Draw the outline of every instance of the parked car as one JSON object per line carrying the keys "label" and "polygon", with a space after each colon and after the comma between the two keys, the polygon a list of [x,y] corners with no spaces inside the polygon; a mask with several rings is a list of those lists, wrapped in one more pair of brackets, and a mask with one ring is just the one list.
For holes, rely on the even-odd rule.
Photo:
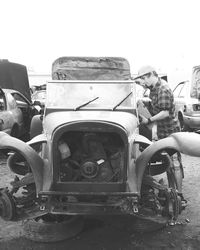
{"label": "parked car", "polygon": [[30,127],[30,123],[33,116],[34,115],[38,113],[32,104],[24,95],[19,92],[15,90],[7,89],[0,89],[0,130],[5,132],[12,136],[16,137],[20,137],[26,134],[29,134]]}
{"label": "parked car", "polygon": [[32,94],[31,99],[32,97],[32,101],[34,104],[35,105],[39,106],[38,112],[39,111],[40,113],[44,113],[43,112],[45,106],[46,96],[46,90],[37,90]]}
{"label": "parked car", "polygon": [[[197,136],[179,133],[153,143],[143,136],[139,135],[135,85],[130,76],[130,69],[128,61],[123,58],[64,57],[58,59],[53,63],[52,72],[53,80],[47,83],[47,94],[44,115],[33,116],[32,127],[35,131],[35,136],[27,144],[0,131],[0,150],[5,148],[11,149],[13,153],[8,157],[8,165],[11,171],[18,175],[7,187],[0,188],[0,216],[6,220],[23,220],[24,236],[32,240],[49,242],[61,240],[74,236],[82,230],[85,217],[98,215],[122,217],[128,221],[130,229],[142,231],[151,231],[175,222],[182,210],[180,197],[177,191],[176,181],[170,156],[177,151],[194,153],[189,144],[199,145],[200,140]],[[200,155],[199,151],[194,148],[196,154]]]}
{"label": "parked car", "polygon": [[[200,91],[198,91],[194,88],[194,84],[190,81],[183,81],[178,84],[173,91],[174,95],[175,104],[175,108],[176,114],[181,126],[182,131],[196,131],[200,130]],[[200,81],[200,76],[199,79]]]}

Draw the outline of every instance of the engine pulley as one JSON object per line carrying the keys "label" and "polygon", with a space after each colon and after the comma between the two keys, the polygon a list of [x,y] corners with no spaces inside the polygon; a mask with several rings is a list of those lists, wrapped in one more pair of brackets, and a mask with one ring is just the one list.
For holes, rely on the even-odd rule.
{"label": "engine pulley", "polygon": [[84,178],[90,178],[88,179],[95,178],[97,176],[99,169],[99,164],[98,166],[97,162],[90,160],[86,160],[86,161],[82,163],[80,168],[82,176],[86,177]]}

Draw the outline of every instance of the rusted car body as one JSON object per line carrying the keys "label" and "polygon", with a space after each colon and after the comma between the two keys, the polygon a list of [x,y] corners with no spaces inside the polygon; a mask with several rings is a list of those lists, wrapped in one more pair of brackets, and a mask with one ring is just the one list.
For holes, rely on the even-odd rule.
{"label": "rusted car body", "polygon": [[[124,58],[60,58],[54,62],[52,72],[53,80],[47,83],[47,93],[45,110],[43,117],[37,116],[35,125],[38,129],[31,141],[25,143],[2,132],[0,134],[0,149],[9,149],[13,152],[8,159],[8,165],[14,173],[23,177],[17,177],[11,184],[11,189],[2,188],[0,200],[0,216],[7,220],[28,218],[29,223],[34,220],[34,234],[30,232],[31,226],[26,224],[25,231],[26,236],[35,240],[51,241],[70,237],[80,231],[80,216],[99,215],[114,215],[127,217],[133,228],[143,231],[151,230],[162,227],[176,220],[182,209],[179,195],[176,189],[176,181],[170,156],[177,151],[193,155],[200,156],[200,153],[196,146],[200,143],[200,136],[192,133],[177,133],[167,138],[154,143],[138,133],[138,120],[134,82],[131,80],[129,63]],[[76,218],[73,225],[55,235],[59,223],[67,219]],[[36,225],[41,219],[49,225],[45,236],[41,227],[48,226],[44,223],[38,227],[38,234],[35,230]],[[27,194],[20,196],[20,189],[25,189]],[[50,223],[54,229],[50,229]]]}
{"label": "rusted car body", "polygon": [[6,132],[10,135],[15,137],[19,137],[27,133],[29,133],[32,116],[36,114],[36,110],[32,104],[24,95],[19,92],[15,90],[9,89],[0,89],[0,131]]}

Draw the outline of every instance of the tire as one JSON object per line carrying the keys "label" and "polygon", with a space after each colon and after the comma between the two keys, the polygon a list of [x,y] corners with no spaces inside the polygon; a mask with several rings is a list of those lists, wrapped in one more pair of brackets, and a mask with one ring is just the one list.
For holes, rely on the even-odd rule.
{"label": "tire", "polygon": [[145,218],[140,217],[136,218],[135,219],[133,227],[133,231],[135,232],[142,233],[147,233],[160,230],[165,227],[167,226],[168,221],[164,218],[161,219],[156,221],[157,220],[153,220],[152,216],[148,218],[147,217]]}
{"label": "tire", "polygon": [[[71,238],[75,236],[82,231],[84,225],[84,221],[83,217],[79,216],[65,216],[63,217],[61,214],[60,218],[65,218],[65,219],[59,221],[43,220],[42,218],[49,216],[52,219],[52,215],[45,215],[41,217],[36,219],[30,219],[23,222],[23,227],[24,237],[30,240],[38,242],[56,242],[64,240]],[[56,215],[53,215],[55,219]]]}
{"label": "tire", "polygon": [[37,115],[33,116],[33,117],[31,121],[30,132],[30,137],[31,139],[36,136],[42,133],[43,130],[42,123],[41,115]]}
{"label": "tire", "polygon": [[191,130],[189,126],[185,124],[183,118],[182,114],[179,114],[178,116],[179,124],[180,122],[181,131],[186,131],[190,132]]}

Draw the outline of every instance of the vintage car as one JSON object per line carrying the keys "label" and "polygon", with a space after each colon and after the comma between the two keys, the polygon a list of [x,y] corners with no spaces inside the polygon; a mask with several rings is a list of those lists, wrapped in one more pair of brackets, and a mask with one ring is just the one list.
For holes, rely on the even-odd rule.
{"label": "vintage car", "polygon": [[178,84],[175,88],[173,92],[174,93],[175,105],[176,114],[179,120],[181,127],[183,131],[200,131],[200,66],[195,66],[197,67],[193,67],[192,76],[191,80],[183,81]]}
{"label": "vintage car", "polygon": [[170,155],[178,151],[198,156],[200,155],[197,145],[200,141],[200,135],[184,133],[177,133],[167,138],[153,143],[139,133],[135,91],[135,83],[131,80],[129,62],[122,58],[64,57],[56,60],[52,67],[52,81],[47,82],[47,92],[45,110],[43,116],[39,115],[34,117],[31,124],[33,138],[27,144],[0,131],[0,150],[6,149],[11,151],[8,160],[8,168],[17,175],[7,186],[1,187],[0,198],[0,216],[6,220],[23,220],[24,235],[29,239],[46,242],[62,240],[74,236],[83,229],[84,219],[89,216],[116,216],[115,219],[124,218],[132,229],[138,231],[151,231],[175,223],[182,210],[181,199],[178,192],[173,166]]}
{"label": "vintage car", "polygon": [[32,104],[24,95],[19,92],[15,90],[9,89],[0,89],[0,131],[3,131],[11,135],[11,136],[18,137],[18,138],[27,134],[29,134],[30,127],[30,123],[32,118],[37,112],[33,105]]}

